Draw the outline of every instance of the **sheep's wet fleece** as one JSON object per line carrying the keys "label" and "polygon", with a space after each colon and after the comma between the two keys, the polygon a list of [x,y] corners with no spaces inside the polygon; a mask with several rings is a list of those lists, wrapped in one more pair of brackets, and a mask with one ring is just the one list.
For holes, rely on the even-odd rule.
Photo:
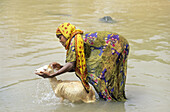
{"label": "sheep's wet fleece", "polygon": [[[90,103],[95,102],[96,98],[95,97],[95,93],[91,86],[90,89],[89,93],[87,93],[82,84],[80,81],[61,80],[57,80],[57,78],[55,77],[52,78],[48,78],[50,82],[52,88],[56,96],[56,97],[60,97],[62,102],[65,98],[66,99],[74,103],[75,102],[82,102],[82,101],[86,103]],[[38,69],[36,69],[36,73],[42,74],[40,73],[46,72],[53,73],[54,71],[53,67],[49,66],[50,65],[46,65]]]}

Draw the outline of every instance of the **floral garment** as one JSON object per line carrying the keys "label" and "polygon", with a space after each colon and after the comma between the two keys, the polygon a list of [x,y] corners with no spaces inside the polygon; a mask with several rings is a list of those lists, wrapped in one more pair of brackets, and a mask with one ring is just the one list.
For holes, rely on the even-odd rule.
{"label": "floral garment", "polygon": [[[129,45],[126,39],[118,34],[116,33],[102,31],[98,32],[92,32],[83,34],[82,36],[84,40],[85,53],[87,68],[88,75],[87,78],[89,83],[93,85],[99,96],[101,98],[108,101],[124,101],[126,100],[125,93],[125,85],[127,73],[127,57],[129,53]],[[74,38],[72,38],[66,58],[66,62],[71,62],[76,61],[75,43]]]}
{"label": "floral garment", "polygon": [[[57,38],[59,35],[63,35],[67,40],[65,44],[65,49],[67,50],[67,54],[70,48],[70,44],[72,40],[73,36],[74,38],[74,45],[76,54],[76,58],[75,62],[76,60],[75,72],[76,74],[80,79],[82,83],[82,84],[87,92],[88,93],[90,88],[87,78],[88,73],[87,72],[87,67],[85,55],[84,50],[84,44],[83,39],[81,34],[83,34],[83,31],[79,29],[75,29],[77,28],[73,25],[69,23],[64,23],[62,24],[57,28],[56,33]],[[71,56],[71,53],[70,54]]]}

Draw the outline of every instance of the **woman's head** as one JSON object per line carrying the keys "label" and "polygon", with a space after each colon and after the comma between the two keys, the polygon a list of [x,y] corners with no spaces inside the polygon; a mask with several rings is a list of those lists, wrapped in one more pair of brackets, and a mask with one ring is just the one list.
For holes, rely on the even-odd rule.
{"label": "woman's head", "polygon": [[[73,25],[69,23],[64,23],[62,24],[58,27],[56,31],[56,35],[60,40],[60,41],[65,48],[68,49],[69,44],[72,38],[73,37],[77,34],[83,34],[83,31],[82,31],[78,29],[75,29],[77,28]],[[62,38],[59,38],[60,37]]]}
{"label": "woman's head", "polygon": [[58,27],[56,31],[56,35],[59,39],[61,44],[65,47],[66,47],[66,43],[68,39],[72,37],[73,32],[76,30],[74,25],[73,25],[69,23],[64,23],[62,24]]}

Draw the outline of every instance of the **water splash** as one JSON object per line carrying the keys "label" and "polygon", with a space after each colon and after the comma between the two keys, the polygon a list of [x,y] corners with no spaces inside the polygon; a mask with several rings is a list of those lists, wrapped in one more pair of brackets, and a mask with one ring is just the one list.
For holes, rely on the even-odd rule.
{"label": "water splash", "polygon": [[47,80],[39,80],[37,84],[36,91],[35,90],[35,95],[31,96],[34,98],[33,103],[42,105],[53,106],[66,105],[64,106],[74,107],[75,105],[67,100],[65,100],[62,102],[60,102],[60,98],[55,96],[55,95],[51,87],[51,86]]}

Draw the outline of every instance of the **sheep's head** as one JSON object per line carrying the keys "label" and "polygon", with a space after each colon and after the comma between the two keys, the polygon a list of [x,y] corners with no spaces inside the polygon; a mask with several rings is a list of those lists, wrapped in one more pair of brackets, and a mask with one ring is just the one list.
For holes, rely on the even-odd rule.
{"label": "sheep's head", "polygon": [[45,66],[39,68],[35,70],[36,73],[40,73],[40,74],[44,72],[46,72],[53,73],[54,71],[53,67],[49,65],[45,65]]}

